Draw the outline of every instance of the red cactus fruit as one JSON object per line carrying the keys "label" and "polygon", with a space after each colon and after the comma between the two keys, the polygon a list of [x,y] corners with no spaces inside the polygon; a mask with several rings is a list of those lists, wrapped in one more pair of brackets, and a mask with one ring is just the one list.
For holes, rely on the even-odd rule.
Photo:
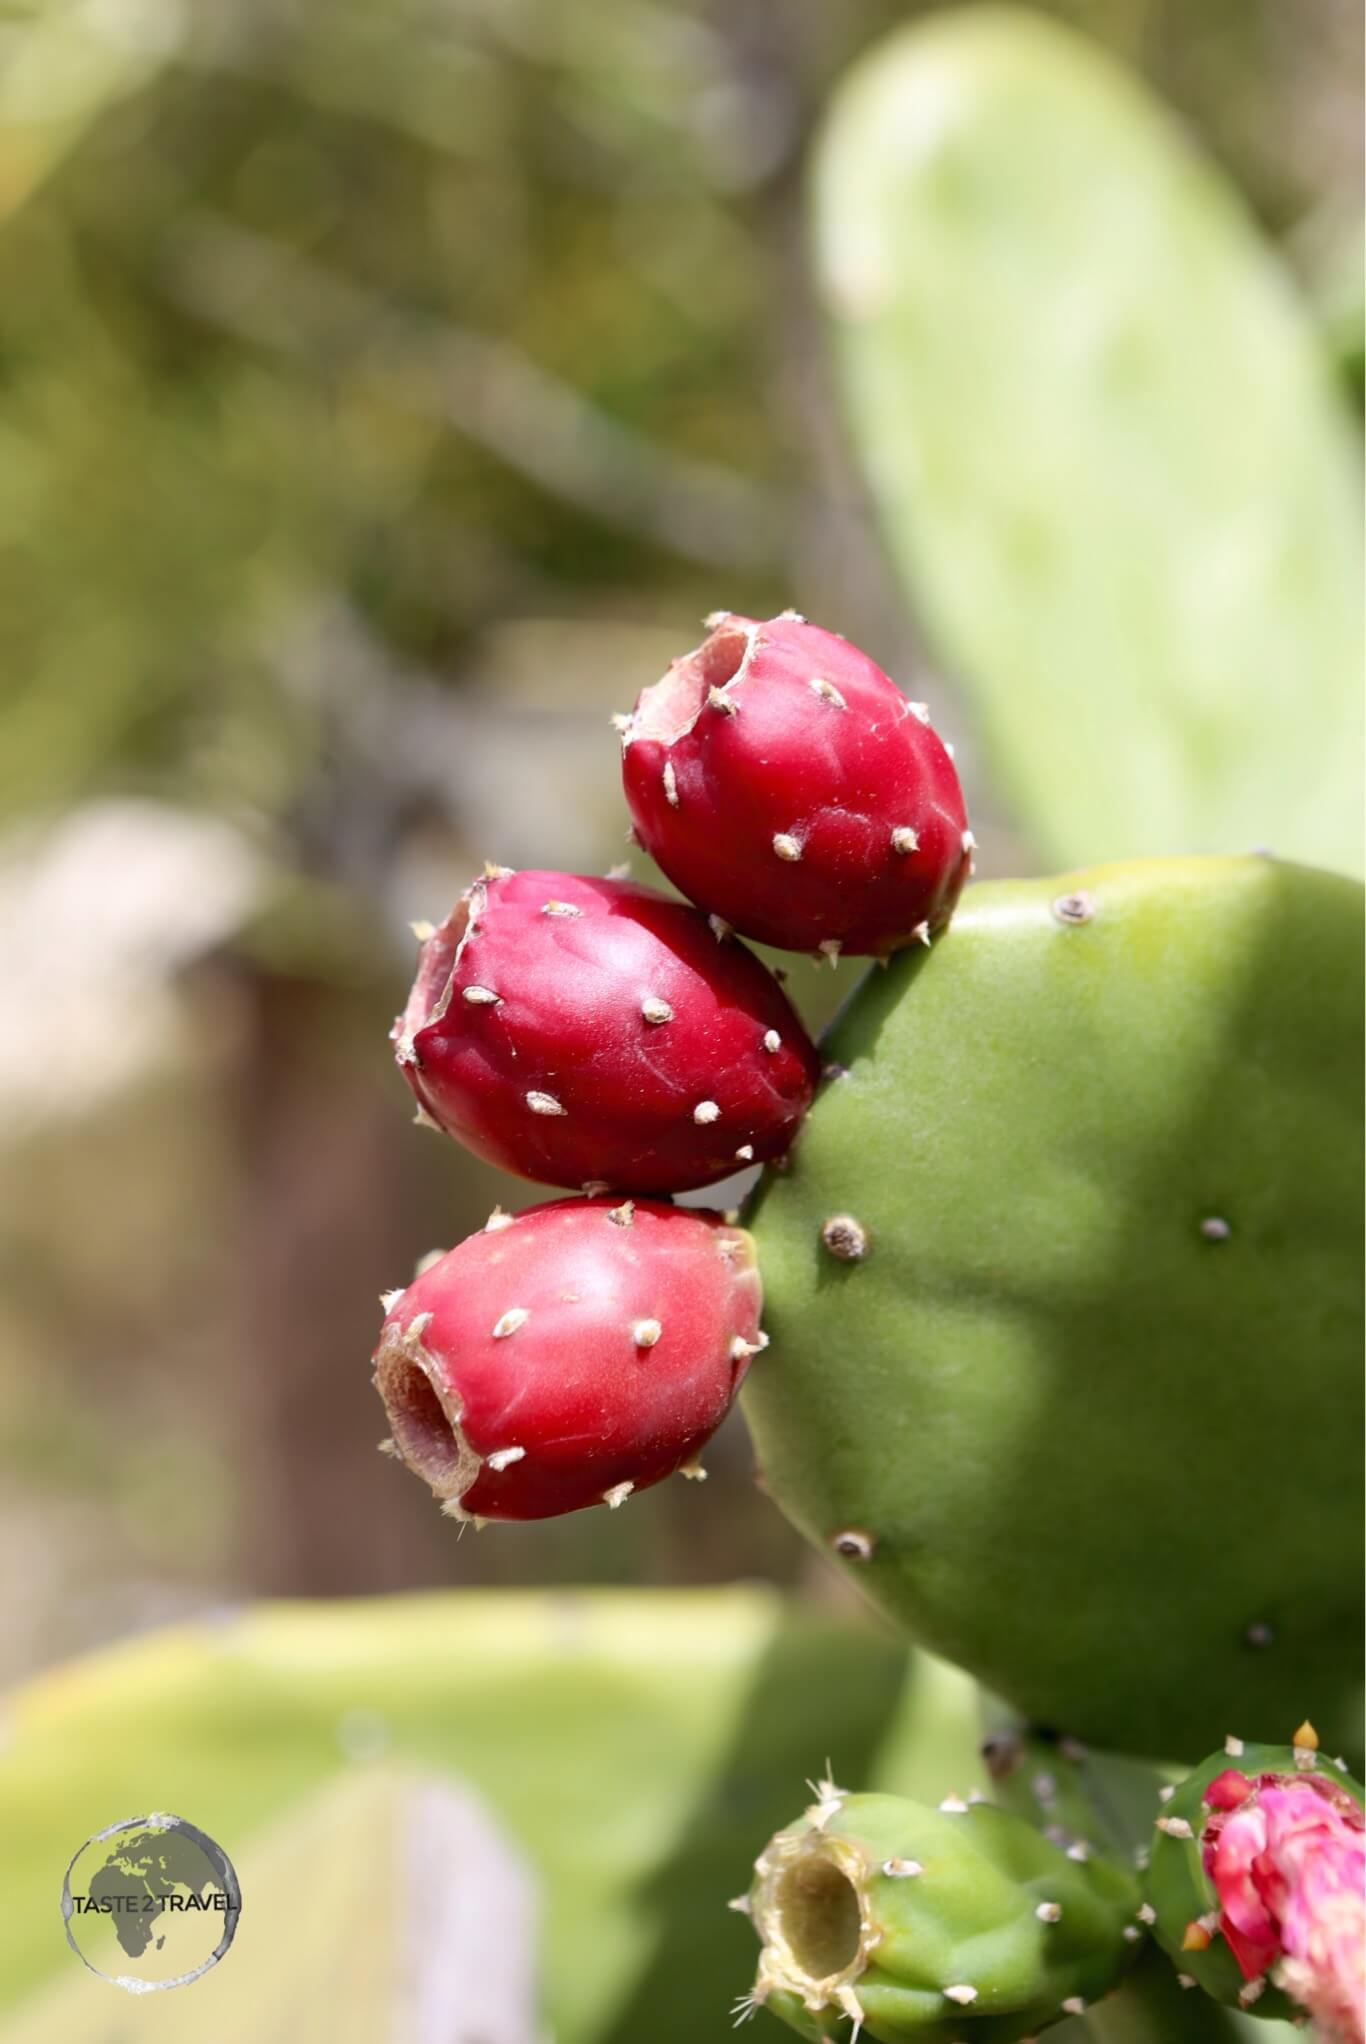
{"label": "red cactus fruit", "polygon": [[612,1507],[675,1472],[700,1477],[697,1455],[724,1417],[751,1358],[767,1342],[758,1329],[763,1294],[751,1239],[712,1212],[599,1198],[548,1203],[513,1216],[496,1213],[485,1228],[431,1264],[404,1292],[390,1295],[375,1363],[375,1382],[389,1415],[395,1451],[458,1519],[537,1520],[605,1503]]}
{"label": "red cactus fruit", "polygon": [[1200,1841],[1202,1862],[1220,1900],[1218,1927],[1248,1982],[1269,1974],[1314,2020],[1320,2037],[1335,2044],[1362,2044],[1366,2014],[1366,1838],[1360,1806],[1324,1775],[1263,1773],[1251,1778],[1229,1769],[1209,1784],[1204,1798],[1211,1811]]}
{"label": "red cactus fruit", "polygon": [[786,1152],[812,1096],[819,1069],[816,1052],[772,973],[742,945],[719,939],[705,916],[650,889],[615,880],[492,868],[461,897],[449,919],[424,942],[410,1003],[394,1028],[398,1061],[426,1117],[484,1158],[520,1176],[580,1189],[662,1193],[697,1187]]}
{"label": "red cactus fruit", "polygon": [[687,895],[753,939],[797,951],[884,955],[916,939],[926,942],[948,918],[969,872],[973,843],[951,754],[930,727],[926,706],[910,702],[873,661],[847,641],[788,612],[763,622],[724,612],[709,618],[710,636],[640,695],[631,717],[621,720],[624,788],[638,837],[667,876]]}

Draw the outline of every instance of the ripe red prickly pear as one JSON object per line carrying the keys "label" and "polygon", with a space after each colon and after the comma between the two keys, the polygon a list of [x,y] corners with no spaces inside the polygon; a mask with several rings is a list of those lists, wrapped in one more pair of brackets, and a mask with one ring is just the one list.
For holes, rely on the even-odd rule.
{"label": "ripe red prickly pear", "polygon": [[646,888],[615,880],[493,868],[467,890],[446,922],[424,941],[414,989],[394,1030],[398,1062],[426,1116],[478,1154],[512,1173],[558,1185],[656,1194],[698,1187],[788,1150],[820,1073],[817,1054],[773,975],[744,947],[718,937],[700,912]]}
{"label": "ripe red prickly pear", "polygon": [[950,752],[931,729],[925,705],[911,703],[872,660],[847,641],[788,612],[763,623],[724,611],[709,618],[710,636],[641,695],[630,718],[621,721],[624,789],[640,841],[677,887],[751,938],[788,949],[882,955],[931,934],[947,920],[970,869],[973,841]]}
{"label": "ripe red prickly pear", "polygon": [[539,1520],[605,1502],[612,1507],[676,1471],[701,1476],[695,1457],[725,1416],[751,1357],[766,1344],[759,1330],[762,1289],[750,1237],[707,1211],[599,1198],[553,1202],[510,1217],[502,1214],[423,1271],[404,1292],[388,1296],[374,1378],[389,1415],[395,1451],[459,1519]]}

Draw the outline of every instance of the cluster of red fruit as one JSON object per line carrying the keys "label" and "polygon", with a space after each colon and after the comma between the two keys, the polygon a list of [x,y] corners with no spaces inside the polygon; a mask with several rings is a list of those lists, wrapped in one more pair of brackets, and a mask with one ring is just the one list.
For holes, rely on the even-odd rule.
{"label": "cluster of red fruit", "polygon": [[625,881],[487,867],[439,928],[424,930],[417,981],[394,1031],[397,1058],[425,1119],[510,1173],[578,1190],[581,1196],[493,1220],[390,1299],[374,1369],[400,1455],[459,1518],[534,1519],[624,1498],[676,1471],[701,1476],[697,1459],[760,1347],[761,1288],[749,1238],[710,1211],[672,1207],[666,1197],[784,1155],[814,1094],[819,1058],[779,980],[738,937],[835,960],[841,953],[884,957],[944,925],[970,869],[973,842],[950,752],[930,728],[928,714],[850,643],[788,612],[763,623],[724,612],[708,620],[710,634],[618,720],[634,837],[696,908]]}

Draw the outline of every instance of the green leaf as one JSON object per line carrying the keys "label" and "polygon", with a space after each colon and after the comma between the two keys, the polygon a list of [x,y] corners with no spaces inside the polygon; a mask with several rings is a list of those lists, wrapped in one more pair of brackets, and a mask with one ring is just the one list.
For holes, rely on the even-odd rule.
{"label": "green leaf", "polygon": [[1308,316],[1232,190],[1137,83],[1073,33],[1025,11],[977,8],[936,15],[882,44],[849,75],[834,104],[815,170],[816,236],[823,288],[836,325],[850,420],[890,545],[937,658],[968,686],[1001,782],[1044,856],[1064,864],[1157,852],[1236,851],[1263,845],[1304,861],[1359,871],[1361,607],[1356,467],[1344,420]]}

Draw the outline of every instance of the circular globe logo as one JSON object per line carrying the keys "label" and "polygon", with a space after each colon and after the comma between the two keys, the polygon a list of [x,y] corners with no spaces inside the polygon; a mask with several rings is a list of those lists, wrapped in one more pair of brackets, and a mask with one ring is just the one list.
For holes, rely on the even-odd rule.
{"label": "circular globe logo", "polygon": [[240,1913],[240,1888],[231,1860],[214,1840],[179,1816],[155,1813],[112,1824],[89,1838],[72,1858],[63,1884],[62,1907],[68,1941],[90,1971],[128,1991],[142,1993],[185,1985],[202,1975],[223,1957],[232,1943]]}

